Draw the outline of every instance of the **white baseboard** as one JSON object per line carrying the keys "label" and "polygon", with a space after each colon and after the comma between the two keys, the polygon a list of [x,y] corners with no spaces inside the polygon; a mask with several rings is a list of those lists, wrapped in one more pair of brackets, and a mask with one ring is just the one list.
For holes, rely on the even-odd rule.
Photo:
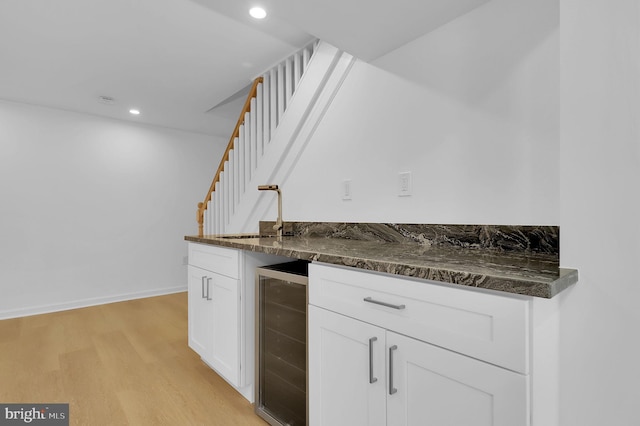
{"label": "white baseboard", "polygon": [[4,311],[0,311],[0,320],[36,315],[62,311],[93,306],[144,298],[164,295],[187,291],[187,285],[139,292],[122,294],[118,295],[85,299],[59,304],[47,305]]}

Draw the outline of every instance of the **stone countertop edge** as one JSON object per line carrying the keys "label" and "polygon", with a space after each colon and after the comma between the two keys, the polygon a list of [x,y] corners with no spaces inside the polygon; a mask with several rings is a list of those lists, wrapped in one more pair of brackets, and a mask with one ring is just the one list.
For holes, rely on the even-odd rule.
{"label": "stone countertop edge", "polygon": [[[558,268],[558,275],[554,279],[544,278],[512,277],[507,274],[493,273],[477,273],[466,271],[461,266],[455,270],[440,267],[432,264],[416,265],[414,261],[404,263],[397,261],[387,261],[383,259],[372,259],[334,253],[324,253],[309,247],[304,249],[282,247],[260,244],[260,240],[266,240],[255,238],[236,238],[209,236],[202,237],[194,236],[184,236],[187,241],[270,254],[299,259],[338,265],[408,277],[470,287],[481,288],[515,294],[545,298],[552,298],[578,281],[578,271],[574,269]],[[266,238],[272,243],[276,238]]]}

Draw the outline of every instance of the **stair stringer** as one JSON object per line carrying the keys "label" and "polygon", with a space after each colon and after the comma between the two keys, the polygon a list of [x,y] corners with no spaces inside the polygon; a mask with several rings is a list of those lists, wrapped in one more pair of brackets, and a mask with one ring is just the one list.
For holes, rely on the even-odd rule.
{"label": "stair stringer", "polygon": [[[286,182],[324,115],[356,60],[353,56],[321,41],[300,82],[299,88],[294,94],[282,119],[275,131],[258,167],[248,183],[241,201],[236,207],[234,215],[229,219],[225,233],[232,234],[257,232],[259,220],[276,220],[276,197],[273,193],[256,190],[258,185],[267,184],[279,184],[286,196]],[[283,214],[286,222],[286,210]]]}

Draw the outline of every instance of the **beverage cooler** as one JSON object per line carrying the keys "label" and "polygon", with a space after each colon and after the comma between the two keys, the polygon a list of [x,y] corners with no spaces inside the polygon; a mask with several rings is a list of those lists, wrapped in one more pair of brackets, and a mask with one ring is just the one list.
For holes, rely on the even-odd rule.
{"label": "beverage cooler", "polygon": [[304,260],[256,268],[256,352],[255,409],[257,414],[272,425],[283,425],[298,426],[307,425],[308,418],[307,381],[307,299],[308,263]]}

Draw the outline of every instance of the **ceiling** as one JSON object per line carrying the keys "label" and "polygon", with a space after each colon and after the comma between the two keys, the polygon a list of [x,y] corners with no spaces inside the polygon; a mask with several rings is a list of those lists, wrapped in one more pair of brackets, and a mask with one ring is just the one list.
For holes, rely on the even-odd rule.
{"label": "ceiling", "polygon": [[[0,5],[0,99],[35,104],[225,137],[232,131],[244,98],[243,91],[256,76],[316,38],[322,39],[366,61],[372,61],[488,1],[482,0],[301,0],[1,0]],[[257,21],[247,15],[248,8],[259,3],[270,13],[265,20]],[[138,108],[142,114],[133,117],[128,111],[132,108]],[[100,96],[114,99],[111,103],[100,102]]]}

